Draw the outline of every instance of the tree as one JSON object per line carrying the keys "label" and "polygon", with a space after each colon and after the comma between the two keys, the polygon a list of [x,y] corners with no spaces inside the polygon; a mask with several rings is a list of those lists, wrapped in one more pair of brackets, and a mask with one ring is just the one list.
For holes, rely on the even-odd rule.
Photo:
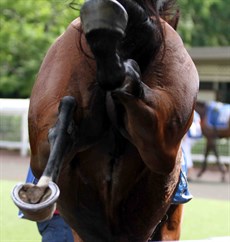
{"label": "tree", "polygon": [[[68,1],[58,0],[16,0],[0,0],[0,12],[1,16],[0,21],[1,28],[0,35],[0,63],[1,67],[0,72],[0,97],[28,97],[43,58],[47,50],[51,44],[65,29],[71,21],[79,15],[79,11],[74,10],[69,7]],[[80,3],[83,1],[76,1]]]}
{"label": "tree", "polygon": [[229,18],[230,14],[229,1],[209,0],[204,1],[198,0],[178,0],[178,4],[181,11],[181,15],[179,27],[179,32],[183,40],[187,46],[225,46],[230,45],[230,31]]}

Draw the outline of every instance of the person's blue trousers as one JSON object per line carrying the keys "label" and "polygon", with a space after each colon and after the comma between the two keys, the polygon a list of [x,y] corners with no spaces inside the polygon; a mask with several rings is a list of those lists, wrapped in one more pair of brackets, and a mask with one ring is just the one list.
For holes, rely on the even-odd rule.
{"label": "person's blue trousers", "polygon": [[61,216],[57,214],[58,215],[55,214],[52,218],[51,220],[46,221],[42,222],[38,222],[37,225],[39,231],[42,237],[42,242],[74,242],[74,240],[73,235],[71,229]]}

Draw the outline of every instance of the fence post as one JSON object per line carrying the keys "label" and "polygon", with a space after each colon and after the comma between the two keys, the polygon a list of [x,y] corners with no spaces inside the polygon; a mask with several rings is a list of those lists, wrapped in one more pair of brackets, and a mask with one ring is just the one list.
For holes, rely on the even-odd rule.
{"label": "fence post", "polygon": [[19,126],[20,130],[20,141],[18,141],[0,140],[0,147],[4,148],[15,149],[13,148],[19,149],[22,156],[26,156],[29,148],[28,135],[28,115],[29,103],[29,99],[0,99],[0,115],[3,116],[3,115],[10,116],[19,116],[21,119],[21,126]]}
{"label": "fence post", "polygon": [[26,156],[28,151],[28,113],[29,112],[25,111],[22,116],[21,129],[21,144],[20,153],[22,156]]}

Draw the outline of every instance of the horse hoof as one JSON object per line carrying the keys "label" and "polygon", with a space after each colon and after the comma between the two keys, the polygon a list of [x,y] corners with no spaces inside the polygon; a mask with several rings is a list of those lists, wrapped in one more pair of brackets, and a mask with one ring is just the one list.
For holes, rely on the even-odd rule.
{"label": "horse hoof", "polygon": [[35,186],[32,184],[24,184],[20,183],[15,186],[11,194],[12,199],[16,206],[20,209],[24,216],[26,218],[30,220],[39,222],[51,219],[56,208],[56,203],[55,203],[59,196],[60,192],[58,187],[55,183],[51,182],[49,182],[48,189],[47,187],[49,196],[37,203],[33,203],[25,202],[25,199],[20,195],[22,190],[24,186]]}
{"label": "horse hoof", "polygon": [[80,14],[82,25],[85,35],[95,30],[100,30],[105,29],[116,32],[123,36],[125,31],[128,19],[128,15],[126,11],[122,5],[115,0],[87,0],[82,7],[81,10]]}

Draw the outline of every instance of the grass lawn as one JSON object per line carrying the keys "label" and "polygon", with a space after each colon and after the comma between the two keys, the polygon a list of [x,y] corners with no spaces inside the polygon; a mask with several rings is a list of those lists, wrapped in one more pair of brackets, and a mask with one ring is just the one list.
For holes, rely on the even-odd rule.
{"label": "grass lawn", "polygon": [[0,180],[0,241],[3,242],[41,242],[41,237],[37,230],[36,223],[23,219],[18,218],[17,213],[18,215],[18,210],[17,208],[14,204],[10,196],[12,190],[14,186],[17,182],[11,181],[6,181]]}
{"label": "grass lawn", "polygon": [[200,199],[194,198],[188,203],[184,205],[184,217],[182,227],[182,232],[181,239],[185,240],[200,239],[205,239],[215,237],[221,237],[230,236],[230,205],[229,201],[216,200],[204,199]]}
{"label": "grass lawn", "polygon": [[[181,239],[185,240],[200,239],[215,237],[220,236],[230,236],[230,203],[227,201],[212,200],[204,199],[193,199],[192,201],[185,205],[184,220],[182,228],[182,235]],[[11,181],[0,181],[0,242],[40,242],[41,238],[37,231],[36,224],[33,222],[18,218],[17,216],[18,210],[11,200],[10,194],[12,189],[17,182]]]}

